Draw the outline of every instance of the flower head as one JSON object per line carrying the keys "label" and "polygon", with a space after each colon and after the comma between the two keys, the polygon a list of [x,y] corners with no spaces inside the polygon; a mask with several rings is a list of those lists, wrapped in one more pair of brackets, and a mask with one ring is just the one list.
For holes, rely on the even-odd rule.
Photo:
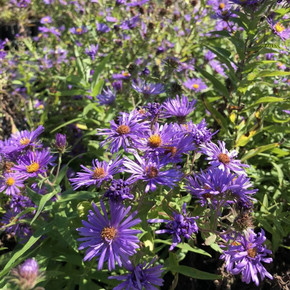
{"label": "flower head", "polygon": [[56,136],[55,142],[55,146],[58,150],[59,152],[63,153],[65,150],[67,144],[66,143],[66,136],[65,134],[57,133]]}
{"label": "flower head", "polygon": [[242,164],[240,160],[234,158],[237,156],[237,152],[234,150],[230,152],[225,148],[225,142],[223,141],[218,141],[218,145],[215,144],[211,142],[206,143],[208,144],[203,144],[199,147],[201,148],[201,152],[208,156],[206,159],[211,161],[208,162],[211,166],[211,168],[217,167],[221,169],[229,172],[232,171],[238,174],[246,174],[243,168],[244,167],[249,167],[248,165],[244,164]]}
{"label": "flower head", "polygon": [[5,173],[3,177],[4,178],[0,178],[0,192],[5,191],[5,194],[10,195],[17,195],[20,191],[19,187],[20,188],[24,186],[23,181],[23,177],[21,174],[17,173],[11,173]]}
{"label": "flower head", "polygon": [[85,51],[86,54],[91,57],[93,61],[94,61],[98,51],[99,45],[98,47],[98,43],[97,45],[91,44],[90,48],[86,48]]}
{"label": "flower head", "polygon": [[142,93],[145,97],[149,97],[151,95],[157,95],[163,93],[165,90],[164,86],[161,84],[145,83],[147,82],[143,81],[139,80],[139,82],[133,82],[132,86],[134,90],[135,90],[140,93]]}
{"label": "flower head", "polygon": [[183,84],[185,87],[191,90],[194,90],[195,92],[199,92],[207,88],[206,84],[202,81],[199,79],[187,79]]}
{"label": "flower head", "polygon": [[115,91],[110,89],[111,88],[106,88],[108,89],[103,89],[102,93],[96,96],[98,100],[100,105],[112,105],[115,101],[116,97],[116,93]]}
{"label": "flower head", "polygon": [[98,270],[102,270],[104,262],[108,261],[108,267],[110,271],[115,268],[115,261],[121,267],[124,262],[128,262],[128,257],[133,255],[138,247],[139,240],[136,235],[142,231],[129,229],[142,221],[138,218],[133,220],[137,213],[135,212],[126,217],[130,211],[131,207],[126,208],[115,203],[110,203],[110,207],[111,217],[109,218],[103,202],[101,201],[101,207],[104,215],[103,216],[97,207],[93,202],[93,207],[94,211],[89,210],[88,221],[82,221],[84,227],[78,228],[79,234],[84,237],[78,239],[81,243],[79,249],[80,250],[87,248],[85,257],[83,261],[90,260],[95,257],[99,259],[98,266]]}
{"label": "flower head", "polygon": [[260,233],[256,234],[253,230],[249,229],[242,235],[238,234],[235,238],[231,237],[226,237],[226,238],[230,244],[227,250],[225,250],[221,256],[221,259],[224,259],[226,264],[226,268],[229,273],[236,275],[241,273],[242,277],[242,281],[248,284],[253,281],[258,287],[259,283],[258,272],[262,281],[266,277],[273,279],[272,275],[266,270],[262,263],[271,263],[273,258],[267,258],[268,255],[273,253],[263,245],[266,239],[264,230],[262,229]]}
{"label": "flower head", "polygon": [[128,182],[121,179],[117,179],[119,180],[112,180],[111,184],[109,188],[104,195],[104,197],[108,197],[112,202],[121,202],[126,199],[134,199],[134,195],[130,193],[130,187]]}
{"label": "flower head", "polygon": [[101,162],[96,159],[92,161],[93,166],[92,169],[90,169],[82,165],[81,166],[84,171],[85,172],[77,172],[77,177],[69,179],[72,183],[74,189],[78,189],[79,187],[84,186],[89,187],[87,186],[95,185],[99,188],[103,181],[105,181],[113,179],[113,175],[119,172],[122,164],[122,160],[118,157],[114,160],[112,160],[108,162],[104,161],[101,161]]}
{"label": "flower head", "polygon": [[171,245],[169,250],[173,250],[176,246],[177,244],[181,243],[183,237],[187,239],[190,239],[193,233],[197,233],[198,231],[198,227],[195,221],[195,220],[199,218],[198,216],[196,217],[188,217],[187,213],[186,212],[186,203],[183,203],[182,213],[179,213],[173,212],[173,217],[171,220],[161,219],[151,219],[147,221],[150,223],[159,223],[163,222],[166,223],[166,229],[160,230],[158,230],[154,233],[159,234],[161,234],[168,233],[173,235],[173,240],[172,245]]}
{"label": "flower head", "polygon": [[149,263],[145,262],[134,267],[133,265],[126,265],[125,267],[130,273],[118,276],[110,276],[109,279],[114,279],[122,281],[126,280],[120,284],[112,289],[115,290],[127,289],[134,290],[140,290],[144,289],[153,290],[158,289],[154,286],[163,286],[163,279],[159,277],[162,275],[163,270],[161,269],[163,265],[153,266],[155,259],[154,259]]}
{"label": "flower head", "polygon": [[273,19],[269,19],[268,17],[268,23],[270,26],[273,32],[277,35],[284,41],[288,39],[290,35],[290,29],[285,27],[284,26],[281,22],[275,22],[275,20]]}

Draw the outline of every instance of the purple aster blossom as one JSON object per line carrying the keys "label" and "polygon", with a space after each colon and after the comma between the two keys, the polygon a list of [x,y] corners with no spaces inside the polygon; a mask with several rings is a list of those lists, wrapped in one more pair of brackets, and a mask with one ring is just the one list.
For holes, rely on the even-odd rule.
{"label": "purple aster blossom", "polygon": [[282,110],[284,113],[289,114],[290,114],[290,110]]}
{"label": "purple aster blossom", "polygon": [[286,70],[287,66],[286,68],[286,65],[280,62],[277,62],[277,65],[278,69],[282,70]]}
{"label": "purple aster blossom", "polygon": [[128,8],[129,7],[142,6],[142,5],[147,3],[148,2],[150,1],[148,0],[131,0],[130,2],[125,4]]}
{"label": "purple aster blossom", "polygon": [[18,195],[12,195],[10,200],[9,207],[11,209],[17,212],[20,212],[29,207],[36,207],[36,206],[31,200],[28,196],[23,195],[20,193],[16,194]]}
{"label": "purple aster blossom", "polygon": [[128,19],[122,22],[120,26],[121,29],[126,30],[130,30],[134,28],[138,25],[140,20],[140,16],[138,15],[135,16],[130,19]]}
{"label": "purple aster blossom", "polygon": [[13,135],[12,136],[12,144],[13,144],[11,149],[10,152],[15,151],[21,151],[30,147],[41,147],[37,139],[40,134],[43,133],[44,129],[44,127],[40,125],[36,129],[31,131],[31,132],[27,130],[21,131]]}
{"label": "purple aster blossom", "polygon": [[120,172],[123,160],[118,157],[114,160],[110,160],[109,162],[103,161],[101,161],[101,162],[96,159],[92,161],[93,166],[92,169],[90,169],[82,165],[81,166],[84,171],[85,172],[77,172],[77,177],[69,179],[72,183],[72,185],[75,190],[82,186],[84,186],[88,187],[92,185],[96,185],[99,188],[103,181],[113,180],[113,175],[119,172]]}
{"label": "purple aster blossom", "polygon": [[205,57],[205,60],[209,62],[209,61],[213,60],[216,56],[217,55],[212,52],[213,51],[208,50],[205,54],[204,59]]}
{"label": "purple aster blossom", "polygon": [[273,53],[266,53],[265,56],[266,60],[271,60],[275,59],[275,55],[277,54]]}
{"label": "purple aster blossom", "polygon": [[42,174],[46,172],[47,166],[52,160],[53,158],[49,151],[43,150],[41,151],[29,151],[25,153],[25,155],[20,156],[18,160],[17,159],[18,165],[13,165],[12,170],[14,170],[19,171],[24,177],[25,178],[37,177],[39,175],[37,174]]}
{"label": "purple aster blossom", "polygon": [[125,266],[126,270],[131,271],[127,274],[116,276],[110,276],[109,279],[115,279],[123,282],[117,286],[112,289],[114,290],[130,289],[133,290],[140,290],[144,289],[149,290],[157,290],[158,288],[154,286],[163,286],[163,279],[159,277],[161,277],[163,270],[161,269],[162,265],[153,266],[156,259],[154,259],[149,263],[145,262],[134,267],[134,266],[130,264]]}
{"label": "purple aster blossom", "polygon": [[49,37],[49,35],[50,33],[54,35],[59,39],[59,38],[61,35],[60,31],[55,27],[50,27],[50,28],[42,26],[41,26],[38,28],[41,33],[42,33],[45,38]]}
{"label": "purple aster blossom", "polygon": [[86,33],[88,31],[87,27],[84,26],[80,27],[73,27],[68,30],[73,34],[80,35]]}
{"label": "purple aster blossom", "polygon": [[169,250],[173,250],[178,244],[182,242],[182,237],[187,238],[185,239],[190,239],[193,233],[197,233],[198,231],[198,227],[195,220],[199,218],[198,216],[194,217],[189,217],[186,212],[186,203],[183,203],[182,213],[179,213],[173,212],[173,216],[172,219],[168,220],[164,219],[151,219],[147,221],[150,223],[166,223],[166,229],[158,230],[154,232],[157,234],[162,234],[167,233],[173,235],[173,240]]}
{"label": "purple aster blossom", "polygon": [[220,75],[225,77],[226,75],[224,71],[224,69],[220,62],[219,62],[215,60],[211,60],[209,63],[209,64],[214,72],[218,74],[220,74]]}
{"label": "purple aster blossom", "polygon": [[136,230],[130,228],[141,222],[140,218],[134,219],[137,214],[136,211],[126,217],[130,211],[131,207],[126,208],[121,205],[114,203],[110,203],[110,207],[111,217],[109,218],[103,201],[99,201],[104,215],[103,216],[97,207],[93,202],[93,207],[94,211],[90,210],[88,216],[88,221],[82,221],[84,227],[78,228],[79,234],[84,237],[78,239],[81,243],[79,249],[80,250],[87,248],[84,261],[90,260],[96,257],[99,260],[98,265],[98,270],[102,270],[104,262],[108,261],[108,267],[109,271],[115,268],[115,261],[121,268],[123,263],[128,263],[128,257],[133,255],[139,247],[139,240],[136,235],[142,231]]}
{"label": "purple aster blossom", "polygon": [[229,243],[228,249],[224,251],[220,258],[225,260],[226,268],[229,273],[236,275],[241,273],[242,277],[242,281],[248,284],[253,281],[258,287],[259,283],[258,272],[262,281],[266,277],[273,279],[272,275],[265,268],[262,263],[271,263],[273,259],[268,257],[267,256],[273,253],[264,245],[266,239],[264,230],[262,228],[260,233],[256,234],[252,229],[249,229],[242,234],[244,235],[238,234],[234,237],[228,237],[227,240]]}
{"label": "purple aster blossom", "polygon": [[186,71],[190,70],[192,71],[196,68],[194,68],[195,63],[195,59],[192,59],[186,62],[184,62],[178,61],[177,73],[178,72]]}
{"label": "purple aster blossom", "polygon": [[85,51],[86,54],[91,57],[93,61],[94,61],[98,51],[99,46],[97,45],[99,44],[95,45],[91,44],[90,48],[86,48]]}
{"label": "purple aster blossom", "polygon": [[103,23],[101,23],[97,22],[96,27],[98,32],[102,33],[106,33],[110,31],[111,30],[109,26]]}
{"label": "purple aster blossom", "polygon": [[17,6],[17,7],[21,8],[25,8],[30,5],[31,1],[32,0],[10,0],[10,3]]}
{"label": "purple aster blossom", "polygon": [[202,81],[199,79],[187,79],[183,84],[185,87],[191,90],[194,90],[195,92],[199,92],[207,88],[206,84]]}
{"label": "purple aster blossom", "polygon": [[111,88],[106,88],[108,89],[103,89],[102,93],[96,96],[98,100],[100,105],[106,105],[110,106],[110,105],[114,104],[116,97],[116,93],[115,91],[110,89]]}
{"label": "purple aster blossom", "polygon": [[187,134],[189,133],[193,138],[193,140],[196,145],[200,145],[200,144],[209,142],[214,134],[215,134],[218,132],[212,133],[210,129],[207,128],[207,125],[204,118],[199,124],[195,124],[191,121],[187,122],[189,123],[179,125],[180,131],[185,132],[183,133]]}
{"label": "purple aster blossom", "polygon": [[65,134],[57,133],[56,136],[55,142],[55,146],[60,153],[64,153],[66,148],[67,143],[66,140],[66,136]]}
{"label": "purple aster blossom", "polygon": [[190,103],[187,97],[183,95],[180,99],[178,95],[177,95],[175,99],[169,99],[165,102],[164,102],[162,106],[164,110],[164,114],[163,116],[164,118],[177,117],[177,119],[181,122],[183,122],[188,115],[195,109],[195,105],[197,101],[194,98]]}
{"label": "purple aster blossom", "polygon": [[274,33],[277,35],[284,41],[288,39],[290,35],[290,30],[289,28],[285,28],[282,23],[278,22],[274,22],[276,21],[273,19],[268,18],[267,20],[269,25]]}
{"label": "purple aster blossom", "polygon": [[113,81],[112,86],[115,90],[115,91],[119,92],[122,91],[123,87],[123,85],[122,80],[119,80],[114,82]]}
{"label": "purple aster blossom", "polygon": [[130,188],[129,183],[125,180],[119,179],[117,180],[112,180],[111,184],[110,184],[109,188],[104,195],[104,197],[108,197],[112,202],[121,202],[126,199],[134,200],[134,195],[130,193]]}
{"label": "purple aster blossom", "polygon": [[135,155],[136,161],[130,160],[129,158],[125,157],[123,165],[124,165],[124,171],[132,174],[130,178],[127,181],[131,184],[139,180],[143,180],[146,184],[145,190],[146,194],[150,190],[155,191],[158,185],[164,185],[173,188],[177,182],[181,179],[182,173],[174,169],[163,170],[164,164],[160,163],[158,157],[156,157],[156,161],[153,161],[147,158],[147,159],[140,157],[136,152]]}
{"label": "purple aster blossom", "polygon": [[234,150],[230,152],[226,149],[224,141],[218,141],[218,145],[215,144],[211,142],[206,143],[208,144],[203,144],[200,146],[201,152],[208,156],[205,160],[210,160],[209,163],[211,165],[210,168],[214,168],[217,167],[223,170],[228,172],[232,171],[238,174],[246,174],[245,169],[244,171],[243,167],[249,167],[249,165],[243,164],[242,164],[240,160],[236,160],[235,157],[239,154]]}
{"label": "purple aster blossom", "polygon": [[149,126],[148,122],[144,122],[140,123],[140,119],[133,113],[128,114],[123,112],[119,117],[117,123],[114,120],[110,121],[111,129],[98,129],[98,135],[105,135],[109,136],[104,140],[106,141],[101,142],[101,147],[110,142],[111,153],[117,153],[122,146],[126,152],[128,148],[140,143],[140,138],[143,138],[144,134],[149,131]]}
{"label": "purple aster blossom", "polygon": [[257,3],[261,0],[229,0],[233,3],[238,4],[242,6],[249,6]]}
{"label": "purple aster blossom", "polygon": [[145,96],[143,97],[148,97],[152,95],[157,95],[162,93],[166,91],[165,90],[164,85],[160,84],[147,83],[143,80],[140,80],[140,78],[138,82],[133,82],[132,85],[133,89],[138,92],[143,94]]}
{"label": "purple aster blossom", "polygon": [[12,173],[5,173],[2,179],[0,176],[0,192],[5,192],[6,195],[16,195],[21,192],[20,191],[19,187],[20,188],[24,186],[23,181],[23,176],[18,173],[14,173],[10,172]]}
{"label": "purple aster blossom", "polygon": [[51,23],[52,21],[51,17],[50,16],[46,16],[42,18],[41,17],[40,23],[43,24]]}
{"label": "purple aster blossom", "polygon": [[130,79],[131,75],[131,74],[125,71],[121,71],[123,72],[120,74],[113,74],[112,77],[114,80],[125,80]]}
{"label": "purple aster blossom", "polygon": [[187,184],[185,188],[193,195],[197,197],[203,206],[206,204],[211,204],[215,208],[217,204],[225,206],[235,203],[242,205],[246,207],[251,204],[253,200],[252,195],[258,191],[254,189],[250,189],[251,186],[250,179],[244,176],[238,176],[235,174],[224,171],[218,168],[214,168],[208,170],[205,172],[201,170],[201,173],[193,175],[193,177],[189,176]]}
{"label": "purple aster blossom", "polygon": [[[24,223],[19,223],[20,220],[25,219],[30,215],[27,214],[21,215],[16,218],[16,217],[23,209],[19,210],[21,209],[12,208],[14,209],[9,209],[2,217],[1,221],[0,222],[1,224],[0,229],[1,231],[5,230],[5,232],[10,233],[14,235],[18,238],[20,243],[23,244],[29,239],[32,234],[32,232],[31,227]],[[9,226],[7,225],[12,224]]]}
{"label": "purple aster blossom", "polygon": [[159,117],[163,117],[163,109],[161,104],[159,103],[148,103],[144,108],[145,110],[144,117],[154,122],[155,121],[157,121]]}
{"label": "purple aster blossom", "polygon": [[19,287],[19,289],[36,289],[35,287],[38,283],[44,279],[44,273],[43,273],[39,271],[39,267],[37,262],[34,258],[30,258],[26,260],[25,261],[25,262],[17,267],[12,269],[10,274],[8,277],[9,282]]}

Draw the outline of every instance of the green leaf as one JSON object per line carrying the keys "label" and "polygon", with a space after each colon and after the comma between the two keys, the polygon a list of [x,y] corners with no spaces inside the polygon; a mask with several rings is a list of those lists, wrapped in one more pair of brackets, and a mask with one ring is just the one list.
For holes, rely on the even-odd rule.
{"label": "green leaf", "polygon": [[187,266],[179,265],[169,265],[169,270],[173,272],[176,272],[189,277],[196,279],[209,280],[214,280],[221,279],[223,278],[219,275],[213,274],[195,269]]}
{"label": "green leaf", "polygon": [[32,225],[33,223],[37,218],[40,214],[44,207],[47,202],[48,201],[58,193],[61,192],[60,188],[58,187],[56,188],[52,191],[53,192],[47,194],[42,197],[39,203],[37,211],[34,217],[30,223]]}
{"label": "green leaf", "polygon": [[104,84],[104,80],[99,80],[93,88],[91,94],[94,98],[95,97],[99,94],[100,94],[102,88]]}
{"label": "green leaf", "polygon": [[223,96],[229,97],[229,93],[226,87],[222,83],[222,82],[215,78],[215,77],[204,70],[200,68],[197,67],[197,70],[206,78],[210,81],[211,81],[215,89],[220,92]]}
{"label": "green leaf", "polygon": [[70,189],[62,193],[58,202],[67,202],[73,200],[86,200],[91,199],[99,195],[100,194],[96,192],[84,191],[75,191]]}
{"label": "green leaf", "polygon": [[247,153],[241,158],[241,161],[244,161],[251,158],[259,153],[272,149],[273,149],[279,146],[279,143],[274,143],[272,144],[264,145],[251,150]]}
{"label": "green leaf", "polygon": [[82,120],[81,116],[80,118],[76,118],[61,124],[61,125],[52,130],[51,133],[53,133],[61,128],[66,126],[72,123]]}
{"label": "green leaf", "polygon": [[95,87],[99,80],[99,77],[102,71],[104,70],[105,66],[110,59],[111,55],[110,54],[106,56],[94,70],[94,73],[92,79],[91,87],[91,91],[93,91]]}

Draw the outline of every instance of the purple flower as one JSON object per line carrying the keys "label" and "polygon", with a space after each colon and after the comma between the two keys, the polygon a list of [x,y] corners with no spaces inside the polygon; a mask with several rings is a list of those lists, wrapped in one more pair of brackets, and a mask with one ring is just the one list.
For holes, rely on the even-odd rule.
{"label": "purple flower", "polygon": [[243,168],[244,167],[249,167],[249,165],[243,164],[242,164],[240,160],[233,159],[237,156],[238,152],[234,150],[230,152],[225,148],[225,142],[223,141],[218,141],[218,145],[215,144],[211,142],[206,143],[208,144],[203,144],[200,146],[201,152],[208,156],[205,160],[210,160],[209,163],[211,165],[210,169],[211,168],[217,167],[223,170],[228,172],[232,171],[238,174],[246,174],[246,173]]}
{"label": "purple flower", "polygon": [[14,173],[10,172],[12,173],[5,173],[3,177],[4,178],[0,178],[0,192],[6,191],[5,192],[5,194],[10,195],[16,195],[21,192],[20,191],[19,187],[20,188],[24,186],[23,181],[23,176],[18,173]]}
{"label": "purple flower", "polygon": [[118,152],[119,148],[123,147],[127,152],[127,148],[133,146],[141,141],[139,139],[143,137],[145,133],[149,131],[149,127],[147,122],[140,123],[140,118],[137,118],[135,114],[131,113],[130,114],[122,113],[118,120],[118,125],[114,120],[110,121],[111,129],[98,129],[98,135],[105,135],[109,136],[104,140],[106,141],[101,142],[101,147],[110,142],[111,152],[113,153]]}
{"label": "purple flower", "polygon": [[42,18],[41,17],[40,23],[42,24],[51,23],[52,21],[51,17],[50,16],[46,16]]}
{"label": "purple flower", "polygon": [[146,194],[149,190],[154,191],[156,190],[158,184],[161,185],[165,185],[171,188],[173,188],[177,182],[181,179],[182,175],[180,171],[174,170],[176,169],[163,170],[164,164],[160,163],[158,156],[155,161],[154,161],[140,157],[137,153],[135,155],[136,161],[133,161],[126,157],[124,163],[123,162],[125,172],[132,173],[131,177],[127,181],[131,184],[139,180],[142,180],[147,183],[145,190]]}
{"label": "purple flower", "polygon": [[112,77],[113,79],[118,80],[126,80],[130,78],[131,76],[131,74],[127,72],[123,71],[122,72],[121,74],[113,74]]}
{"label": "purple flower", "polygon": [[206,84],[199,79],[187,79],[186,82],[183,83],[183,85],[187,88],[191,90],[194,90],[195,92],[199,92],[207,88]]}
{"label": "purple flower", "polygon": [[284,41],[288,39],[290,35],[290,30],[289,28],[285,28],[280,22],[275,22],[275,20],[273,19],[269,19],[268,17],[268,23],[270,26],[273,32],[277,35]]}
{"label": "purple flower", "polygon": [[187,238],[185,239],[190,239],[193,233],[197,233],[198,231],[198,227],[195,221],[195,220],[199,218],[198,216],[194,217],[188,217],[186,211],[186,203],[183,203],[182,213],[177,213],[173,212],[173,217],[171,220],[161,219],[151,219],[147,221],[150,223],[166,223],[166,229],[160,230],[158,230],[154,233],[158,234],[162,234],[166,233],[174,235],[173,236],[173,240],[172,244],[169,249],[170,251],[174,249],[178,244],[182,242],[182,237]]}
{"label": "purple flower", "polygon": [[39,267],[37,262],[34,258],[27,259],[24,263],[20,265],[16,268],[12,269],[9,278],[8,276],[9,281],[17,285],[22,289],[35,289],[34,287],[44,278],[44,274],[39,271]]}
{"label": "purple flower", "polygon": [[58,150],[60,153],[64,153],[64,150],[65,152],[67,142],[66,141],[66,136],[65,134],[57,133],[56,136],[55,142],[55,146]]}
{"label": "purple flower", "polygon": [[272,275],[266,270],[262,263],[272,263],[272,258],[266,257],[272,252],[263,245],[266,239],[264,230],[262,229],[260,233],[256,234],[253,230],[249,229],[243,235],[239,234],[234,237],[228,237],[227,240],[230,243],[227,250],[224,251],[220,258],[225,260],[226,268],[228,272],[234,275],[241,273],[242,277],[242,281],[248,284],[253,281],[258,287],[259,283],[258,272],[262,281],[266,277],[273,279]]}
{"label": "purple flower", "polygon": [[222,76],[226,76],[226,74],[225,74],[223,66],[217,61],[215,60],[211,60],[209,63],[209,64],[214,72],[220,74]]}
{"label": "purple flower", "polygon": [[110,31],[110,27],[103,23],[98,23],[96,24],[97,30],[98,32],[102,33],[106,33]]}
{"label": "purple flower", "polygon": [[146,3],[150,1],[148,0],[132,0],[128,3],[126,3],[126,6],[130,7],[141,6]]}
{"label": "purple flower", "polygon": [[97,43],[97,45],[93,45],[93,44],[89,47],[91,48],[86,48],[85,51],[86,54],[91,57],[94,62],[95,59],[96,54],[97,56],[98,49],[99,47]]}
{"label": "purple flower", "polygon": [[104,195],[104,197],[108,197],[112,202],[121,202],[126,199],[134,200],[134,195],[132,194],[130,194],[130,189],[129,184],[128,182],[121,179],[117,179],[119,180],[112,180],[111,184],[109,188]]}
{"label": "purple flower", "polygon": [[108,261],[108,268],[110,271],[115,268],[115,261],[121,267],[123,263],[128,263],[128,257],[136,253],[136,249],[139,248],[139,238],[135,235],[142,231],[129,229],[142,221],[138,218],[132,219],[136,216],[137,212],[132,213],[127,218],[126,215],[130,212],[131,207],[126,208],[115,203],[110,203],[110,207],[111,217],[109,218],[103,202],[101,201],[101,208],[104,214],[104,217],[94,203],[93,204],[94,211],[89,210],[88,221],[82,221],[84,227],[77,229],[82,237],[77,240],[83,242],[80,244],[79,251],[87,248],[84,261],[93,259],[95,257],[99,259],[98,266],[98,270],[102,270],[104,262]]}
{"label": "purple flower", "polygon": [[92,161],[93,167],[94,168],[90,169],[82,165],[81,166],[84,171],[85,172],[77,172],[77,177],[73,178],[70,179],[71,182],[74,189],[78,189],[79,187],[84,186],[89,187],[87,186],[95,185],[99,188],[103,181],[105,181],[113,179],[113,175],[119,172],[122,164],[123,160],[118,157],[113,161],[114,160],[108,161],[110,162],[102,161],[101,162],[96,159]]}
{"label": "purple flower", "polygon": [[116,93],[115,91],[110,89],[111,88],[106,88],[108,89],[103,89],[102,93],[98,95],[97,96],[98,101],[99,99],[99,104],[102,105],[112,105],[115,101],[116,97]]}
{"label": "purple flower", "polygon": [[230,1],[236,4],[238,4],[242,6],[249,6],[257,3],[261,0],[232,0]]}
{"label": "purple flower", "polygon": [[163,85],[161,84],[157,84],[147,83],[143,80],[139,80],[138,82],[133,82],[132,85],[133,89],[140,93],[142,93],[145,97],[149,97],[151,95],[157,95],[162,93],[165,92],[165,89]]}
{"label": "purple flower", "polygon": [[130,30],[132,29],[138,25],[140,18],[138,14],[137,16],[135,16],[130,19],[128,19],[122,22],[120,26],[123,30]]}
{"label": "purple flower", "polygon": [[49,151],[44,150],[42,151],[29,151],[24,155],[19,157],[18,161],[18,165],[13,166],[13,170],[19,171],[25,178],[35,177],[46,172],[46,168],[48,164],[49,164],[53,157],[51,156]]}
{"label": "purple flower", "polygon": [[113,290],[120,290],[124,289],[137,290],[147,289],[148,290],[157,290],[156,286],[163,286],[163,279],[159,277],[162,275],[163,270],[161,269],[163,265],[152,266],[156,259],[154,259],[149,263],[145,262],[134,267],[134,266],[130,264],[125,266],[126,270],[131,271],[127,274],[116,276],[110,276],[109,279],[114,279],[122,281],[125,280],[124,282],[113,288]]}
{"label": "purple flower", "polygon": [[195,108],[196,101],[194,98],[190,103],[186,96],[182,95],[182,96],[179,100],[179,96],[177,95],[178,96],[174,99],[169,99],[165,102],[164,102],[162,106],[165,112],[164,113],[164,118],[176,117],[181,121],[185,120],[185,119]]}
{"label": "purple flower", "polygon": [[214,207],[218,204],[228,205],[234,203],[238,203],[247,206],[253,201],[252,195],[258,191],[253,189],[248,188],[253,186],[250,182],[250,179],[244,176],[236,176],[235,174],[227,172],[217,168],[213,168],[206,171],[207,172],[202,171],[198,174],[195,174],[193,177],[189,176],[186,188],[190,193],[198,198],[202,205],[209,204],[213,205]]}
{"label": "purple flower", "polygon": [[218,133],[217,132],[213,133],[209,130],[211,129],[207,129],[207,125],[205,121],[205,119],[203,119],[199,124],[195,124],[191,121],[187,122],[189,123],[179,125],[180,131],[184,132],[186,134],[190,134],[193,138],[195,144],[198,145],[202,144],[203,143],[209,142],[214,134]]}
{"label": "purple flower", "polygon": [[80,35],[86,33],[88,31],[87,27],[84,26],[80,27],[73,27],[68,30],[73,34]]}
{"label": "purple flower", "polygon": [[27,148],[32,146],[35,147],[39,147],[39,143],[37,140],[38,136],[44,131],[44,127],[40,125],[39,127],[32,131],[31,132],[27,130],[21,131],[13,135],[12,136],[13,145],[12,146],[10,152],[15,151],[21,151]]}
{"label": "purple flower", "polygon": [[145,111],[144,117],[145,117],[150,120],[155,122],[157,121],[159,117],[163,117],[163,109],[161,104],[159,103],[149,103],[144,107],[147,111],[146,113]]}

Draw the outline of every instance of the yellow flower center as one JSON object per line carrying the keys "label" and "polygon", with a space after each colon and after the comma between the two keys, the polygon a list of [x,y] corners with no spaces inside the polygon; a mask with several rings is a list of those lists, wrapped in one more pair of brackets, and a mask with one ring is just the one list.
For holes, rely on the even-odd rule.
{"label": "yellow flower center", "polygon": [[28,166],[26,166],[26,169],[28,173],[33,173],[38,171],[40,167],[38,162],[34,162]]}
{"label": "yellow flower center", "polygon": [[152,167],[146,167],[146,170],[145,168],[148,177],[151,178],[155,178],[158,174],[158,169],[156,167],[150,166]]}
{"label": "yellow flower center", "polygon": [[192,87],[196,89],[200,88],[199,87],[199,85],[197,84],[193,84]]}
{"label": "yellow flower center", "polygon": [[12,186],[15,182],[14,178],[10,177],[8,179],[7,177],[6,183],[8,186]]}
{"label": "yellow flower center", "polygon": [[162,143],[162,141],[160,135],[156,134],[155,134],[151,136],[150,136],[148,140],[149,141],[149,145],[154,148],[155,148],[159,147]]}
{"label": "yellow flower center", "polygon": [[218,160],[224,164],[226,164],[230,163],[230,159],[228,155],[223,153],[220,153],[218,156]]}
{"label": "yellow flower center", "polygon": [[92,178],[94,179],[98,179],[103,178],[107,175],[104,169],[105,168],[100,167],[102,168],[96,168],[94,171]]}
{"label": "yellow flower center", "polygon": [[131,75],[127,72],[123,72],[122,75],[125,77],[129,77]]}
{"label": "yellow flower center", "polygon": [[165,153],[171,153],[171,156],[174,157],[176,155],[177,151],[177,147],[173,146],[164,146],[163,148],[165,149]]}
{"label": "yellow flower center", "polygon": [[21,139],[20,142],[21,145],[28,145],[30,143],[30,139],[29,139],[26,137],[25,137]]}
{"label": "yellow flower center", "polygon": [[220,3],[219,5],[219,9],[222,9],[220,10],[224,9],[225,5],[224,3]]}
{"label": "yellow flower center", "polygon": [[257,248],[255,247],[253,248],[248,249],[247,253],[248,251],[248,256],[252,257],[250,258],[255,258],[257,254]]}
{"label": "yellow flower center", "polygon": [[76,31],[78,33],[82,33],[83,29],[81,28],[77,28]]}
{"label": "yellow flower center", "polygon": [[285,27],[280,23],[276,23],[274,27],[276,31],[280,33],[284,31],[285,29]]}
{"label": "yellow flower center", "polygon": [[129,126],[125,125],[120,125],[116,130],[116,132],[122,135],[124,134],[128,134],[130,131],[130,130]]}
{"label": "yellow flower center", "polygon": [[241,245],[241,243],[236,241],[234,241],[230,244],[233,246],[237,246]]}
{"label": "yellow flower center", "polygon": [[117,233],[117,230],[113,227],[107,227],[103,228],[103,229],[101,233],[101,236],[103,240],[113,240],[115,237]]}

